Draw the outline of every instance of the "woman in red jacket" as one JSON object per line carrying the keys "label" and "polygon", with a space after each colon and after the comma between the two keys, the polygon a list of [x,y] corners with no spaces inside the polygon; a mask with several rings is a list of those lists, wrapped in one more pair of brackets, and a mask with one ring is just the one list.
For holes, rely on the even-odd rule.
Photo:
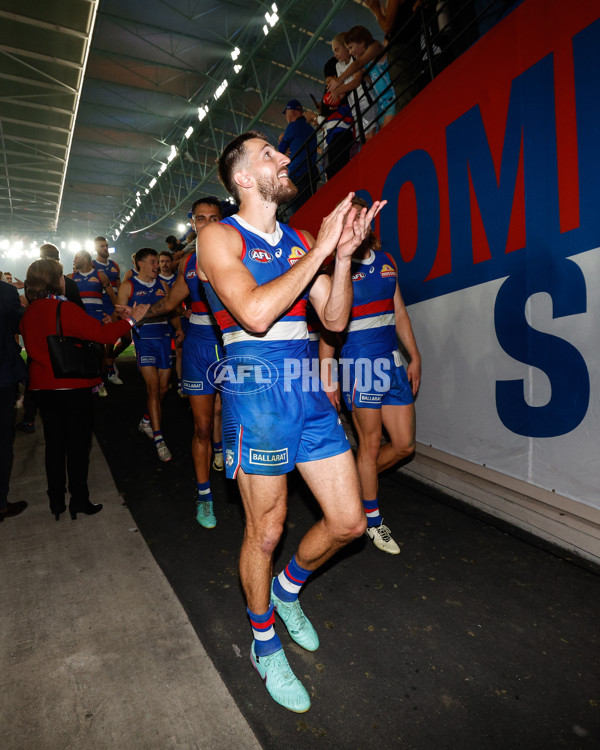
{"label": "woman in red jacket", "polygon": [[30,303],[21,320],[21,330],[29,360],[29,387],[39,408],[43,424],[45,441],[45,462],[50,508],[57,521],[65,508],[66,477],[71,497],[69,507],[71,518],[76,519],[77,513],[94,514],[102,510],[102,505],[90,503],[87,482],[93,423],[92,388],[101,382],[100,377],[85,379],[55,377],[50,359],[47,337],[56,333],[56,307],[63,300],[60,313],[64,335],[109,345],[125,334],[145,315],[149,305],[139,305],[133,308],[123,307],[119,311],[124,317],[121,321],[104,325],[64,297],[64,278],[62,265],[57,260],[41,259],[32,263],[28,270],[25,285],[27,298]]}

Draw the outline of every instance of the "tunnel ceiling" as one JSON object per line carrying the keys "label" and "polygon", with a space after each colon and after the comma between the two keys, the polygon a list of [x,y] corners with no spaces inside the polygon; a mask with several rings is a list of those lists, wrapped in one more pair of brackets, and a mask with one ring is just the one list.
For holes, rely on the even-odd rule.
{"label": "tunnel ceiling", "polygon": [[42,239],[107,235],[120,244],[135,246],[174,231],[177,224],[186,219],[191,201],[203,193],[226,197],[215,175],[215,156],[233,136],[253,126],[276,140],[286,123],[282,113],[286,101],[293,97],[312,107],[311,94],[319,100],[323,90],[323,65],[331,55],[330,41],[335,34],[361,22],[381,37],[371,13],[354,0],[280,0],[273,9],[273,3],[205,0],[101,0],[62,0],[58,3],[0,1],[0,138],[3,154],[0,166],[0,213],[3,233],[23,233]]}

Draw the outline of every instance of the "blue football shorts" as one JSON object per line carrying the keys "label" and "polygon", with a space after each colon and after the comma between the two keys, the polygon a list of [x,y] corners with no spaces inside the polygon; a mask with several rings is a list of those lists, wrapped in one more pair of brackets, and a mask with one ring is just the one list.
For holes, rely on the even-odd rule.
{"label": "blue football shorts", "polygon": [[135,339],[135,346],[137,363],[139,368],[150,366],[159,369],[171,369],[171,339],[169,335],[159,338],[142,339],[137,337]]}
{"label": "blue football shorts", "polygon": [[341,384],[344,401],[348,409],[352,411],[354,407],[363,408],[379,409],[385,405],[411,405],[414,401],[411,388],[398,349],[388,355],[381,357],[370,357],[350,358],[346,362],[342,356],[339,368],[339,377]]}
{"label": "blue football shorts", "polygon": [[223,434],[226,474],[227,478],[235,478],[240,467],[248,474],[271,475],[282,475],[291,472],[296,464],[327,458],[350,451],[350,445],[338,415],[322,389],[313,390],[302,387],[302,379],[294,380],[286,387],[281,377],[275,384],[259,392],[245,393],[223,392]]}
{"label": "blue football shorts", "polygon": [[209,368],[216,362],[222,359],[224,355],[220,344],[207,341],[195,336],[191,332],[193,326],[189,326],[187,335],[183,342],[182,357],[182,392],[189,395],[210,395],[215,393],[216,389],[207,375]]}

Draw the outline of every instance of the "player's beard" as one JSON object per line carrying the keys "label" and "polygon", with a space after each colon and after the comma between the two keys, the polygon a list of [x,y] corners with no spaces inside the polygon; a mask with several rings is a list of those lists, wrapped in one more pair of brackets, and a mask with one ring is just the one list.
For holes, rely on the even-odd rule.
{"label": "player's beard", "polygon": [[256,182],[260,197],[267,201],[274,203],[279,206],[292,200],[298,194],[298,189],[289,179],[287,184],[283,183],[276,177],[272,179],[261,175],[256,178]]}

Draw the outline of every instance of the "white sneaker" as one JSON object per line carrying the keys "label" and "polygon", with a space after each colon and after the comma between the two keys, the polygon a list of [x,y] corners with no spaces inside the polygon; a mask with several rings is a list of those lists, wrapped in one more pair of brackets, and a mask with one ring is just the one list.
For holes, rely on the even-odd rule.
{"label": "white sneaker", "polygon": [[153,440],[153,436],[154,438],[152,427],[150,422],[146,422],[142,419],[138,425],[138,430]]}
{"label": "white sneaker", "polygon": [[400,548],[391,536],[389,528],[382,523],[380,526],[371,527],[366,529],[366,534],[373,542],[377,548],[387,553],[395,555],[400,553]]}
{"label": "white sneaker", "polygon": [[102,397],[107,397],[108,393],[106,387],[104,383],[101,383],[98,387],[98,396],[104,398]]}
{"label": "white sneaker", "polygon": [[159,459],[163,462],[168,462],[172,460],[172,455],[164,441],[160,441],[156,446]]}
{"label": "white sneaker", "polygon": [[116,372],[112,374],[109,374],[107,379],[111,384],[116,385],[123,385],[123,381],[122,381],[119,376]]}
{"label": "white sneaker", "polygon": [[223,453],[219,452],[214,454],[214,456],[212,464],[212,468],[217,471],[224,471],[224,462]]}

